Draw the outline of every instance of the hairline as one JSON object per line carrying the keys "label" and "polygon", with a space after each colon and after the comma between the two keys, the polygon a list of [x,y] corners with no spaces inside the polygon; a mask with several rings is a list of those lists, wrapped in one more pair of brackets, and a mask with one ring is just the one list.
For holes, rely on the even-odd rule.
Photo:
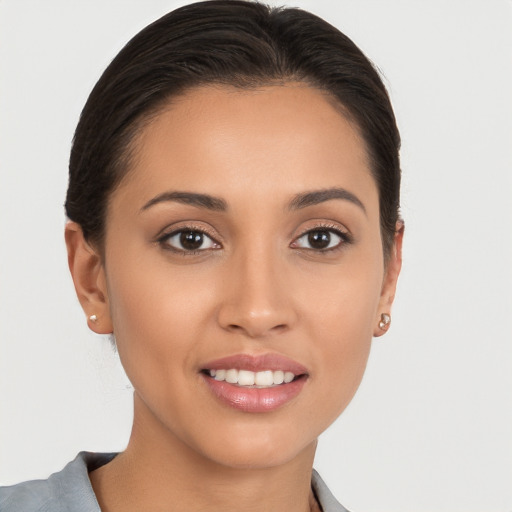
{"label": "hairline", "polygon": [[113,195],[128,179],[137,166],[138,160],[142,148],[141,143],[144,132],[159,116],[171,110],[175,104],[193,92],[207,89],[230,90],[242,92],[263,90],[272,87],[288,87],[292,86],[310,88],[322,93],[324,98],[351,126],[363,146],[366,163],[369,172],[377,187],[379,206],[379,228],[385,265],[390,256],[392,244],[387,242],[382,227],[380,208],[381,198],[370,144],[366,140],[362,128],[351,112],[333,92],[315,82],[307,77],[299,78],[292,75],[288,77],[227,77],[223,79],[207,80],[198,80],[177,90],[164,95],[147,108],[141,112],[123,129],[115,158],[111,165],[116,177],[108,194],[103,217],[103,228],[98,237],[89,241],[95,247],[104,259],[104,248],[108,214]]}

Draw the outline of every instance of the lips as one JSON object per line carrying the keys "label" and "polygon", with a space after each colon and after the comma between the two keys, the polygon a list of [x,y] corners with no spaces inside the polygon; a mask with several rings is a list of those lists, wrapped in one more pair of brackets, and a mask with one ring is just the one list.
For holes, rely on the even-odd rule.
{"label": "lips", "polygon": [[305,367],[286,357],[276,354],[267,354],[260,356],[252,356],[245,353],[212,361],[206,364],[201,373],[209,388],[218,399],[233,408],[246,412],[258,413],[263,412],[269,412],[279,408],[295,398],[301,391],[308,378],[308,373]]}

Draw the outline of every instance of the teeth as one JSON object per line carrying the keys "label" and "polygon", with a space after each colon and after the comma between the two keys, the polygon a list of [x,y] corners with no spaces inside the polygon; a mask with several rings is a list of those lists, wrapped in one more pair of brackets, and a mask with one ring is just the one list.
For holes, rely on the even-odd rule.
{"label": "teeth", "polygon": [[234,384],[238,383],[238,374],[239,374],[238,370],[234,369],[230,369],[226,371],[226,376],[225,378],[226,382]]}
{"label": "teeth", "polygon": [[255,384],[259,386],[270,386],[274,384],[273,379],[273,372],[271,371],[264,371],[260,372],[255,373]]}
{"label": "teeth", "polygon": [[290,383],[294,378],[295,377],[293,373],[291,372],[285,372],[284,375],[284,382],[286,383]]}
{"label": "teeth", "polygon": [[273,372],[273,378],[274,384],[282,384],[284,381],[284,372],[279,370],[280,371],[277,371]]}
{"label": "teeth", "polygon": [[225,381],[231,384],[237,384],[240,386],[246,386],[269,387],[292,382],[295,377],[295,374],[291,372],[285,372],[281,370],[274,371],[268,370],[258,372],[254,372],[246,370],[228,369],[229,370],[221,369],[213,370],[209,370],[209,375],[218,381]]}
{"label": "teeth", "polygon": [[238,384],[244,386],[250,386],[255,384],[255,373],[250,371],[244,370],[240,370],[238,373]]}
{"label": "teeth", "polygon": [[215,377],[215,380],[221,381],[225,380],[226,372],[226,370],[217,370],[214,379]]}

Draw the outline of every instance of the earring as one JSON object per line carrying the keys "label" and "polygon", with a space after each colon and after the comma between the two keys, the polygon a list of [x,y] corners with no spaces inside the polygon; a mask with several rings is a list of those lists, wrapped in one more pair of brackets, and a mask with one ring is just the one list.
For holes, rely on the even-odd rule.
{"label": "earring", "polygon": [[98,320],[98,318],[96,314],[93,314],[89,316],[89,320],[94,323]]}
{"label": "earring", "polygon": [[378,325],[381,330],[387,330],[390,324],[391,320],[391,318],[389,314],[383,313],[381,314],[381,318]]}

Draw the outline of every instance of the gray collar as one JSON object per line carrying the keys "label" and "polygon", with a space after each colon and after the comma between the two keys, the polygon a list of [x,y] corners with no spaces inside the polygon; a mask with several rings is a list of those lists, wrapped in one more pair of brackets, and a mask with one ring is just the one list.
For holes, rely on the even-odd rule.
{"label": "gray collar", "polygon": [[[35,480],[7,487],[0,487],[0,511],[7,512],[101,512],[89,479],[88,473],[110,462],[118,454],[114,453],[102,453],[80,452],[76,458],[65,466],[61,471],[53,474],[46,480]],[[317,472],[313,470],[312,479],[312,487],[323,512],[348,512],[334,497]]]}

